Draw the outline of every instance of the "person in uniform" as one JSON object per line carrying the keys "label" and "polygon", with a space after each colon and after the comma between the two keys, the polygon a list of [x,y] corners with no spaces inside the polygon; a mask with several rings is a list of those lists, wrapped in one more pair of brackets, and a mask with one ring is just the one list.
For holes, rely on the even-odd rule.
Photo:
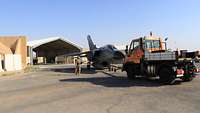
{"label": "person in uniform", "polygon": [[75,60],[75,75],[80,75],[81,71],[81,62],[80,57],[77,57]]}

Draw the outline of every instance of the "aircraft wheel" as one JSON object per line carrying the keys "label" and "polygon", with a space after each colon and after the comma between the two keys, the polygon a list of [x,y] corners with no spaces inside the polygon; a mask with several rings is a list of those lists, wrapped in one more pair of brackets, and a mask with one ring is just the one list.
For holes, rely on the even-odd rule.
{"label": "aircraft wheel", "polygon": [[91,66],[89,62],[87,65],[87,69],[91,69]]}

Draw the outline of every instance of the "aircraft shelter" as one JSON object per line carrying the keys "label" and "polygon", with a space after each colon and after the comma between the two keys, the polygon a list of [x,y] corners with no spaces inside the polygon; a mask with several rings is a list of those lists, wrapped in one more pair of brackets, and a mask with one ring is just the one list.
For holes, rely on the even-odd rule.
{"label": "aircraft shelter", "polygon": [[[43,64],[50,63],[56,63],[56,59],[59,58],[57,57],[66,54],[68,54],[76,52],[81,52],[82,49],[78,46],[71,42],[59,37],[55,37],[51,38],[43,39],[39,40],[31,41],[27,43],[28,47],[28,54],[30,61],[34,61],[29,63],[31,64],[34,63],[38,63],[40,64],[45,63]],[[68,58],[67,61],[69,60]],[[33,54],[34,53],[36,54]]]}

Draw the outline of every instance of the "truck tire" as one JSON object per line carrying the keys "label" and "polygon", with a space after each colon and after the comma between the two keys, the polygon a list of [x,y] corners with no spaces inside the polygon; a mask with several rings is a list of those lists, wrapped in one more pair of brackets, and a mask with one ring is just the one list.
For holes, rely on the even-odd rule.
{"label": "truck tire", "polygon": [[160,69],[159,74],[159,80],[161,83],[168,84],[173,84],[175,82],[175,78],[176,78],[174,73],[172,69],[169,67],[164,67]]}
{"label": "truck tire", "polygon": [[135,76],[133,68],[127,68],[127,71],[126,69],[128,79],[132,80],[135,79]]}

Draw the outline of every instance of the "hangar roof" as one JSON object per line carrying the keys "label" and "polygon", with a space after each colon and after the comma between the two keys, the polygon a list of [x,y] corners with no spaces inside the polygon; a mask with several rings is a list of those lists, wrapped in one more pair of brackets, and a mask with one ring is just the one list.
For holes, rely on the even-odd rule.
{"label": "hangar roof", "polygon": [[33,51],[38,52],[42,54],[45,53],[49,53],[53,54],[60,55],[68,53],[79,52],[83,49],[82,48],[62,38],[58,37],[51,37],[53,38],[49,38],[38,40],[28,42],[27,45],[33,48]]}
{"label": "hangar roof", "polygon": [[36,48],[44,44],[58,40],[61,40],[72,45],[73,46],[77,47],[77,48],[81,49],[81,47],[79,47],[76,45],[72,43],[71,42],[59,37],[52,37],[44,39],[43,39],[31,41],[27,42],[27,45],[33,47],[31,48]]}

